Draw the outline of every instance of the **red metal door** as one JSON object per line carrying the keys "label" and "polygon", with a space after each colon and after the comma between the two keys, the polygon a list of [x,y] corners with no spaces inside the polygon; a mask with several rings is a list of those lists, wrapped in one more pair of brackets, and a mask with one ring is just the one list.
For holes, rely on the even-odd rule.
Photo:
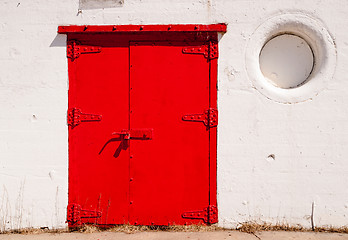
{"label": "red metal door", "polygon": [[187,122],[182,119],[184,115],[203,112],[209,108],[209,62],[203,56],[183,54],[183,49],[185,45],[181,42],[131,42],[130,50],[130,127],[135,128],[153,128],[153,139],[149,141],[130,141],[130,153],[132,157],[130,161],[130,176],[132,180],[130,184],[130,224],[157,225],[180,224],[196,222],[198,221],[181,217],[184,212],[206,208],[209,204],[209,129],[202,123]]}
{"label": "red metal door", "polygon": [[74,227],[86,223],[102,225],[123,224],[155,225],[209,223],[217,222],[216,195],[216,127],[217,123],[216,96],[217,55],[216,34],[189,33],[183,34],[156,34],[152,33],[134,34],[85,34],[75,33],[68,36],[69,80],[69,195],[68,218],[69,226]]}
{"label": "red metal door", "polygon": [[[115,129],[129,128],[129,66],[128,62],[129,56],[128,42],[120,40],[116,42],[106,36],[94,35],[87,36],[71,36],[71,39],[78,39],[78,41],[68,41],[69,86],[69,195],[68,217],[69,226],[73,227],[86,223],[109,224],[128,223],[129,156],[128,149],[125,141],[112,135]],[[99,115],[93,116],[80,114],[74,108],[79,109],[82,113]]]}

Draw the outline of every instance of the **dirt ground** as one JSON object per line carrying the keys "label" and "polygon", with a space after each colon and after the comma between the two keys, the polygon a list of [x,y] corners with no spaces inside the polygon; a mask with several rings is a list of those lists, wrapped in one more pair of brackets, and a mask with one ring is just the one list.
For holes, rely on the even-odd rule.
{"label": "dirt ground", "polygon": [[31,234],[0,234],[0,240],[68,240],[115,240],[113,239],[122,240],[178,240],[182,239],[191,240],[259,240],[292,240],[296,239],[303,240],[348,240],[348,234],[334,233],[303,232],[289,232],[283,231],[271,232],[258,232],[254,234],[243,233],[238,231],[214,231],[212,232],[139,232],[131,234],[116,232],[77,233],[79,232],[65,233],[53,233]]}

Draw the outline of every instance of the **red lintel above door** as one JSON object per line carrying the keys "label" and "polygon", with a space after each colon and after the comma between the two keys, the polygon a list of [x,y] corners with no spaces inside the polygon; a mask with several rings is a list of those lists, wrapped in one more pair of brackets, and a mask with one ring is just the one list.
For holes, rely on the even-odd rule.
{"label": "red lintel above door", "polygon": [[78,25],[58,26],[58,33],[62,34],[73,33],[84,33],[88,32],[93,33],[104,32],[102,33],[123,32],[159,32],[157,31],[164,32],[221,32],[225,33],[227,28],[226,24],[222,23],[217,24],[211,24],[207,25],[197,24],[182,24],[160,25],[82,25]]}

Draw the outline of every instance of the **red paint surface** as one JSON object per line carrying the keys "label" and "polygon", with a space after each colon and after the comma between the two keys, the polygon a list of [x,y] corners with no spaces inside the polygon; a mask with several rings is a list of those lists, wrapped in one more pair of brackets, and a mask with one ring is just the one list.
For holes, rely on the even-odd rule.
{"label": "red paint surface", "polygon": [[79,38],[82,44],[102,46],[102,52],[93,54],[84,54],[73,61],[69,58],[69,108],[78,107],[82,112],[99,114],[103,116],[102,120],[98,122],[84,122],[73,128],[69,127],[69,204],[78,204],[84,209],[102,211],[102,217],[97,219],[83,218],[83,222],[116,224],[128,221],[128,213],[129,151],[120,139],[112,137],[112,133],[118,129],[127,129],[129,125],[129,90],[128,86],[129,68],[128,61],[129,51],[128,42],[116,41],[106,38],[100,39],[96,36],[88,36]]}
{"label": "red paint surface", "polygon": [[[183,47],[205,47],[210,40],[217,41],[216,33],[158,33],[127,34],[68,34],[68,40],[77,40],[81,46],[92,46],[101,47],[101,52],[82,54],[76,59],[69,58],[69,108],[77,108],[86,113],[102,115],[101,121],[82,122],[74,128],[69,127],[69,204],[77,204],[83,210],[101,212],[101,217],[95,218],[81,217],[81,223],[93,223],[104,225],[127,223],[145,225],[157,225],[202,223],[202,219],[182,218],[184,212],[201,211],[211,205],[216,205],[216,127],[209,128],[200,122],[183,121],[183,115],[201,113],[210,108],[217,108],[216,101],[217,59],[210,60],[199,54],[183,54]],[[76,226],[71,221],[68,226]]]}
{"label": "red paint surface", "polygon": [[226,28],[227,28],[226,24],[221,23],[219,24],[204,25],[198,24],[174,25],[85,25],[81,26],[77,25],[59,26],[58,29],[58,33],[64,34],[65,33],[77,33],[100,32],[98,33],[105,32],[152,32],[156,31],[171,32],[226,32]]}

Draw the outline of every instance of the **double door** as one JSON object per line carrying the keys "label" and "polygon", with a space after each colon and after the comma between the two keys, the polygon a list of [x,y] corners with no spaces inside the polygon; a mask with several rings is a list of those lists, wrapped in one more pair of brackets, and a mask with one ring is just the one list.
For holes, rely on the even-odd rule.
{"label": "double door", "polygon": [[[205,56],[212,50],[211,41],[194,40],[186,41],[187,37],[170,37],[127,34],[77,34],[68,37],[69,88],[69,106],[68,113],[69,135],[69,188],[68,223],[71,228],[87,223],[104,226],[116,224],[153,225],[215,223],[217,219],[216,198],[216,127],[217,121],[216,98],[216,59]],[[199,52],[199,48],[204,50],[206,54]]]}

